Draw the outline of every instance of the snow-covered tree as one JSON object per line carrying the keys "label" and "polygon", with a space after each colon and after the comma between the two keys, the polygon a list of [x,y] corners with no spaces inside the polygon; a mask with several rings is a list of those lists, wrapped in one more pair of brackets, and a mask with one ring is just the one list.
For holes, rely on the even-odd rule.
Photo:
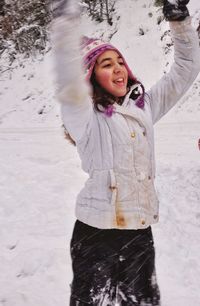
{"label": "snow-covered tree", "polygon": [[46,27],[50,20],[50,13],[48,7],[48,1],[42,0],[0,0],[0,41],[0,52],[2,52],[7,48],[12,45],[17,52],[24,53],[28,55],[37,50],[41,52],[45,50],[47,38],[47,34]]}
{"label": "snow-covered tree", "polygon": [[83,3],[85,3],[87,7],[89,14],[93,19],[99,22],[106,20],[109,25],[112,25],[112,17],[115,10],[115,0],[83,0]]}
{"label": "snow-covered tree", "polygon": [[154,5],[157,6],[162,6],[163,4],[163,0],[155,0]]}

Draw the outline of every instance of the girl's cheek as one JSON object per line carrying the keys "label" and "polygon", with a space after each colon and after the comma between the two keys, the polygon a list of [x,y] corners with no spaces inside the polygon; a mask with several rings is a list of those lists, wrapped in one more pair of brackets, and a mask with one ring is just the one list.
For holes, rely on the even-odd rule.
{"label": "girl's cheek", "polygon": [[109,71],[103,71],[99,77],[99,81],[100,81],[102,85],[106,85],[110,79],[111,77],[111,75]]}

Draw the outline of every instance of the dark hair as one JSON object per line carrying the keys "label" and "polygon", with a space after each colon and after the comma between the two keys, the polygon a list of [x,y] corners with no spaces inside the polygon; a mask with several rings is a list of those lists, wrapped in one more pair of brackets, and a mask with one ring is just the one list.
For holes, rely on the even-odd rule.
{"label": "dark hair", "polygon": [[[116,102],[121,105],[122,104],[125,97],[126,96],[120,97],[115,97],[107,92],[104,88],[102,88],[96,80],[94,70],[91,76],[90,82],[92,86],[92,101],[94,105],[95,110],[101,112],[102,112],[99,107],[100,105],[104,107],[102,108],[107,108],[108,106],[113,104]],[[65,138],[72,144],[75,145],[77,144],[75,142],[69,133],[65,130],[64,131]],[[130,87],[138,82],[133,80],[129,78],[128,79],[127,87],[129,92]]]}
{"label": "dark hair", "polygon": [[64,125],[64,123],[62,126],[64,130],[64,138],[69,141],[72,145],[76,146],[76,143],[69,133],[67,131]]}

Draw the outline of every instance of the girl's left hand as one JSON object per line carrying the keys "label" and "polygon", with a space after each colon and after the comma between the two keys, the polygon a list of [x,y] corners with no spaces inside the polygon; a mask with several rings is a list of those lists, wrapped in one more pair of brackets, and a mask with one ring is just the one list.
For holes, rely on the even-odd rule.
{"label": "girl's left hand", "polygon": [[188,15],[189,17],[189,12],[186,5],[188,4],[190,0],[164,0],[163,9],[163,13],[166,20],[171,21],[180,21],[184,20]]}

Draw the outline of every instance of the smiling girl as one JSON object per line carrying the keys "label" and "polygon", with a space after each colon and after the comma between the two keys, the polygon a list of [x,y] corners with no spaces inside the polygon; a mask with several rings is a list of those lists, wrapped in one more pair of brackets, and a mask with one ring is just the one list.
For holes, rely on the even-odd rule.
{"label": "smiling girl", "polygon": [[102,305],[143,306],[160,305],[160,295],[155,273],[155,253],[151,225],[158,222],[158,201],[154,186],[155,169],[154,150],[153,125],[157,121],[173,107],[191,85],[200,70],[200,55],[197,35],[191,26],[191,22],[186,5],[189,1],[177,0],[175,5],[165,1],[163,11],[166,19],[170,21],[170,26],[175,48],[175,55],[174,62],[169,73],[165,75],[147,92],[131,71],[120,51],[109,43],[96,39],[82,38],[81,53],[79,47],[80,37],[79,32],[80,22],[78,10],[70,2],[62,3],[62,8],[58,10],[54,25],[54,47],[58,80],[58,98],[61,104],[62,118],[67,131],[76,144],[82,163],[83,170],[88,173],[89,178],[78,195],[76,205],[76,221],[71,242],[71,255],[74,276],[72,280],[70,306]]}

